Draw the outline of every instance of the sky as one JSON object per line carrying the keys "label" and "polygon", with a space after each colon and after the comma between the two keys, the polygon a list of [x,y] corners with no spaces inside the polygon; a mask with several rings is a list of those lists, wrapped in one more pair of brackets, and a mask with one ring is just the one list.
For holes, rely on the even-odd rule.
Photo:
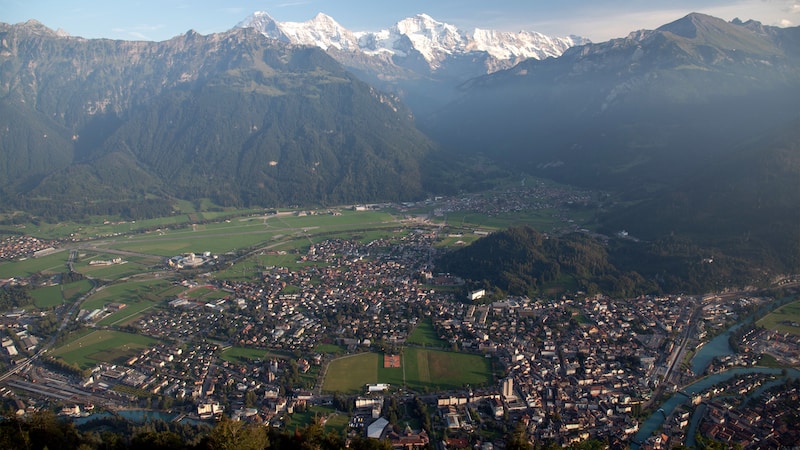
{"label": "sky", "polygon": [[61,29],[71,35],[92,38],[163,41],[192,30],[202,34],[210,34],[229,30],[255,11],[265,11],[278,21],[307,21],[321,11],[352,31],[376,31],[388,28],[401,19],[422,13],[465,30],[479,28],[506,31],[535,31],[554,36],[578,35],[599,42],[626,36],[629,32],[642,29],[653,29],[682,17],[691,12],[699,12],[725,19],[757,20],[766,25],[785,26],[800,26],[800,0],[474,0],[161,0],[0,0],[0,22],[17,23],[34,19],[55,30]]}

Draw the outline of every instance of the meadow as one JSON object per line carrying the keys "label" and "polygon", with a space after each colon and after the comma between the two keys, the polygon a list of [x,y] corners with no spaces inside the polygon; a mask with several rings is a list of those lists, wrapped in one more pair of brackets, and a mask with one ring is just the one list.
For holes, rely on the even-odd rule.
{"label": "meadow", "polygon": [[35,307],[42,309],[55,307],[60,305],[64,302],[64,298],[62,295],[62,286],[58,285],[53,286],[49,286],[32,290],[31,295],[34,300]]}
{"label": "meadow", "polygon": [[265,361],[271,359],[284,359],[288,358],[288,355],[282,352],[275,352],[270,350],[241,347],[228,347],[222,351],[220,357],[224,360],[234,363],[241,363],[256,360]]}
{"label": "meadow", "polygon": [[324,230],[326,235],[347,230],[376,227],[385,224],[394,224],[397,220],[389,213],[344,211],[339,215],[324,214],[304,215],[285,214],[281,215],[266,215],[238,218],[215,223],[196,225],[175,230],[164,230],[125,237],[108,242],[110,248],[167,257],[190,252],[198,253],[208,251],[217,254],[268,245],[283,240],[296,239],[307,244],[313,242],[311,236]]}
{"label": "meadow", "polygon": [[37,273],[54,274],[67,271],[67,261],[69,257],[69,252],[65,251],[58,251],[60,252],[37,258],[28,258],[23,260],[9,261],[0,263],[0,278],[17,278],[28,277]]}
{"label": "meadow", "polygon": [[41,309],[50,309],[61,305],[64,303],[71,303],[77,300],[83,295],[89,292],[94,284],[89,280],[83,280],[61,285],[46,286],[34,289],[30,291],[31,296],[34,300],[34,307]]}
{"label": "meadow", "polygon": [[430,318],[426,318],[419,321],[419,322],[407,339],[407,343],[427,347],[447,347],[448,343],[446,341],[439,339],[434,329]]}
{"label": "meadow", "polygon": [[774,330],[783,333],[788,333],[796,335],[800,335],[800,301],[795,301],[778,308],[758,321],[757,324],[767,329]]}
{"label": "meadow", "polygon": [[112,364],[121,364],[131,357],[137,355],[141,349],[146,348],[156,343],[155,339],[145,336],[108,330],[98,330],[82,336],[52,351],[51,356],[58,357],[70,364],[74,364],[83,369],[93,368],[99,363],[104,362]]}

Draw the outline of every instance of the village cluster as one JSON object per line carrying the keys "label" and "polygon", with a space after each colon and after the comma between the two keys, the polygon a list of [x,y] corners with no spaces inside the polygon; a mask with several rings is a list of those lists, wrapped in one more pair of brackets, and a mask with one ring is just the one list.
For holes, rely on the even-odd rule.
{"label": "village cluster", "polygon": [[[303,374],[324,365],[331,356],[313,350],[320,344],[339,344],[352,353],[371,350],[391,352],[399,349],[422,317],[430,317],[439,336],[451,350],[480,353],[499,361],[503,380],[468,389],[430,394],[425,397],[439,412],[452,437],[472,432],[484,420],[522,422],[532,438],[570,443],[592,437],[619,443],[630,442],[641,424],[638,415],[665,374],[667,360],[694,304],[703,300],[689,297],[643,297],[634,301],[616,300],[599,295],[551,300],[516,298],[484,303],[482,291],[470,292],[470,298],[458,298],[452,289],[437,291],[435,283],[459,283],[454,277],[432,274],[428,266],[435,231],[416,229],[398,241],[378,240],[365,244],[339,238],[312,245],[305,254],[296,255],[303,268],[264,267],[259,282],[210,282],[205,286],[223,291],[228,295],[214,302],[178,298],[166,308],[154,310],[133,324],[138,333],[156,337],[162,342],[117,366],[100,365],[83,383],[83,388],[98,393],[118,385],[195,404],[198,419],[225,413],[239,418],[281,423],[286,414],[314,402],[330,402],[330,395],[321,392],[317,381],[299,378],[287,383],[288,374]],[[355,400],[354,425],[368,436],[393,430],[382,414],[383,392],[366,392]],[[231,362],[218,359],[221,348],[209,341],[288,352],[295,357]],[[709,323],[724,319],[730,310],[708,307],[703,311]],[[422,440],[419,430],[398,434]]]}
{"label": "village cluster", "polygon": [[[161,409],[180,405],[184,414],[200,420],[222,415],[284,427],[293,413],[316,404],[342,406],[341,397],[323,389],[326,366],[336,357],[370,351],[396,356],[422,321],[430,322],[444,350],[484,355],[495,367],[485,383],[446,391],[411,392],[403,386],[365,385],[363,394],[346,398],[350,432],[390,440],[397,448],[417,448],[431,442],[428,433],[391,422],[387,408],[392,398],[429,404],[439,433],[455,446],[475,443],[475,431],[489,427],[508,435],[518,423],[529,438],[567,445],[593,437],[623,447],[631,444],[645,419],[644,411],[664,400],[652,397],[655,392],[675,392],[677,383],[695,376],[682,361],[687,348],[733,322],[744,308],[765,303],[765,298],[742,298],[734,301],[686,296],[647,296],[624,300],[579,293],[552,298],[488,298],[484,289],[465,293],[462,280],[432,268],[438,229],[421,228],[365,243],[355,240],[333,239],[311,244],[292,267],[262,266],[259,278],[248,281],[220,281],[188,271],[219,260],[209,253],[188,254],[166,260],[165,265],[187,276],[176,284],[219,292],[211,301],[182,294],[126,325],[124,330],[158,339],[157,343],[116,364],[101,364],[76,383],[84,393],[117,406],[133,406],[143,394],[161,397]],[[760,329],[743,337],[744,354],[713,362],[710,371],[733,365],[753,365],[751,354],[767,353],[797,362],[800,342],[790,336]],[[749,420],[749,436],[764,437],[755,412],[733,412],[706,395],[707,418],[703,424],[710,436],[742,436],[741,424]],[[21,358],[18,349],[35,353],[37,341],[30,331],[31,313],[17,311],[4,314],[0,322],[16,339],[4,339],[5,359]],[[640,444],[645,448],[665,448],[683,441],[688,419],[683,409],[666,418],[665,431]],[[78,320],[91,327],[102,317],[127,306],[114,301],[101,310],[82,311]],[[275,352],[267,358],[221,358],[222,352],[231,347]],[[469,203],[490,203],[502,209],[520,206],[501,197],[461,199]],[[564,192],[563,202],[589,200],[579,194]],[[771,409],[785,394],[775,394],[761,409]],[[327,353],[325,346],[340,348],[340,354]],[[437,212],[446,215],[447,205]]]}

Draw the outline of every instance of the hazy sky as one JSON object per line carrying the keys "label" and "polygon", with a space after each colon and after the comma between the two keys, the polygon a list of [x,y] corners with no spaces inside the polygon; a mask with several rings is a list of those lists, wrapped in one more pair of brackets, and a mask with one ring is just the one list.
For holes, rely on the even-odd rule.
{"label": "hazy sky", "polygon": [[352,31],[376,31],[387,28],[399,20],[420,13],[425,13],[440,21],[449,23],[463,29],[478,27],[508,31],[536,31],[555,36],[579,35],[597,42],[627,35],[630,31],[655,28],[692,12],[701,12],[728,20],[735,18],[757,20],[767,25],[800,26],[800,0],[478,0],[225,0],[138,0],[122,1],[96,0],[0,0],[0,22],[17,23],[33,18],[54,29],[61,29],[74,36],[135,40],[165,40],[192,29],[202,34],[226,31],[255,11],[265,11],[278,21],[307,21],[319,12],[324,12]]}

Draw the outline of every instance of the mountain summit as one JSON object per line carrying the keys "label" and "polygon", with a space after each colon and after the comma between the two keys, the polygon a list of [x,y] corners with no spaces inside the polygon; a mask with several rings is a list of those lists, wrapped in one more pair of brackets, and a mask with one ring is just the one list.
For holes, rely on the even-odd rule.
{"label": "mountain summit", "polygon": [[388,29],[375,32],[353,32],[342,26],[329,16],[322,13],[305,22],[277,22],[267,12],[258,11],[239,23],[237,27],[255,29],[268,37],[295,44],[316,46],[325,50],[332,49],[365,53],[371,55],[384,54],[404,58],[416,53],[423,58],[433,73],[443,66],[443,61],[449,57],[480,53],[488,54],[491,58],[486,62],[484,73],[490,73],[500,69],[510,67],[522,60],[529,58],[541,59],[558,56],[571,46],[588,43],[586,39],[577,36],[551,37],[540,33],[524,31],[514,33],[476,28],[468,31],[460,30],[456,26],[438,21],[426,14],[420,14],[401,20]]}
{"label": "mountain summit", "polygon": [[320,47],[363,80],[379,88],[399,95],[418,115],[435,110],[454,99],[458,85],[472,78],[512,67],[521,61],[531,58],[538,60],[558,56],[572,46],[588,43],[586,39],[577,36],[551,37],[540,33],[524,31],[514,33],[483,29],[462,30],[453,25],[437,21],[429,15],[421,14],[401,20],[391,27],[377,32],[351,31],[342,26],[329,16],[321,14],[306,22],[278,22],[265,12],[256,12],[237,25],[237,28],[252,28],[268,37],[292,44]]}

